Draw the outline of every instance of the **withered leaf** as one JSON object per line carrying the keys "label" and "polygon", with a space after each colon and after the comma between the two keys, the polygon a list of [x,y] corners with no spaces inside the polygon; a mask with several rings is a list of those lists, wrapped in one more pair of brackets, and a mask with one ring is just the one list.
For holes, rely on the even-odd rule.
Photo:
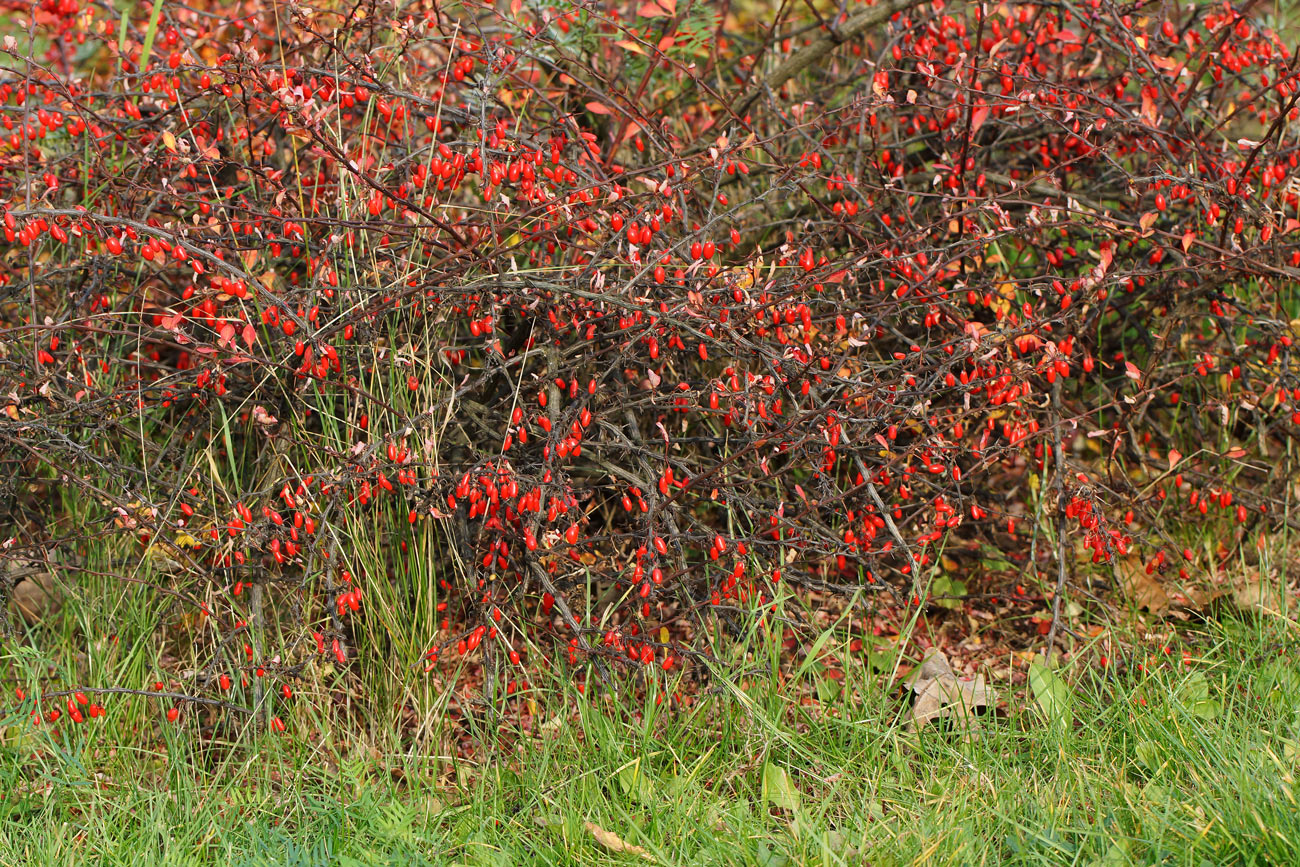
{"label": "withered leaf", "polygon": [[918,730],[932,720],[955,715],[974,724],[978,722],[975,716],[977,709],[994,707],[997,700],[995,690],[986,684],[983,674],[971,679],[957,680],[943,651],[931,649],[924,657],[922,663],[907,679],[907,684],[917,695],[907,726],[907,730]]}
{"label": "withered leaf", "polygon": [[654,860],[644,848],[628,843],[616,834],[601,827],[590,821],[585,821],[584,826],[597,842],[602,846],[612,852],[629,854],[638,856],[646,860]]}
{"label": "withered leaf", "polygon": [[1116,578],[1126,595],[1140,608],[1145,608],[1154,615],[1163,614],[1170,606],[1169,596],[1155,575],[1147,573],[1145,565],[1137,555],[1131,554],[1122,558],[1117,558],[1113,561]]}

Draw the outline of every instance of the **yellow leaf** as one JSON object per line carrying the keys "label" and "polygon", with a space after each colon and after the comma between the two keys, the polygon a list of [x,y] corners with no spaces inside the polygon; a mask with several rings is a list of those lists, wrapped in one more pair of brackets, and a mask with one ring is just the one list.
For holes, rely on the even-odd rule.
{"label": "yellow leaf", "polygon": [[614,833],[606,830],[592,822],[588,821],[583,824],[600,845],[612,852],[636,855],[647,860],[654,860],[645,849],[628,843]]}

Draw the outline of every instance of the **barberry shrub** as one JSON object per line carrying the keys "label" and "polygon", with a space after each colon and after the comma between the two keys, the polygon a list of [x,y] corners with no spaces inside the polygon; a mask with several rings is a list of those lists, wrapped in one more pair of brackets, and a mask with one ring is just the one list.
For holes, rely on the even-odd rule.
{"label": "barberry shrub", "polygon": [[[88,557],[167,615],[169,649],[195,663],[183,684],[84,684],[165,696],[165,716],[258,709],[283,730],[297,677],[326,661],[361,687],[472,670],[485,695],[507,705],[545,673],[676,682],[683,670],[705,673],[727,634],[796,627],[803,603],[871,608],[925,606],[958,586],[945,575],[972,555],[1011,562],[1056,601],[1134,557],[1144,571],[1212,583],[1233,546],[1287,521],[1284,456],[1300,416],[1294,340],[1299,270],[1295,58],[1256,14],[1227,5],[908,2],[789,4],[758,12],[694,0],[318,4],[141,3],[126,17],[109,5],[11,2],[0,103],[2,454],[10,557],[65,568]],[[80,720],[85,703],[53,685],[37,713]],[[1225,546],[1192,545],[1208,527]]]}

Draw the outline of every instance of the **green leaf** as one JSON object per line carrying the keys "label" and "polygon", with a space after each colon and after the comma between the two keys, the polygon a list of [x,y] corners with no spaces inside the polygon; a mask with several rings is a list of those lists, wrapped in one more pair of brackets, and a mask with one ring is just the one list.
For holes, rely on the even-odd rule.
{"label": "green leaf", "polygon": [[1135,745],[1135,753],[1139,762],[1149,771],[1156,771],[1163,761],[1162,752],[1158,745],[1153,740],[1142,740]]}
{"label": "green leaf", "polygon": [[618,770],[618,778],[620,787],[625,795],[633,797],[644,805],[655,805],[658,801],[655,783],[646,772],[641,769],[641,763],[638,759]]}
{"label": "green leaf", "polygon": [[760,867],[786,867],[790,862],[789,857],[779,852],[774,851],[768,848],[766,844],[760,840],[756,843],[755,862]]}
{"label": "green leaf", "polygon": [[1072,695],[1068,686],[1058,674],[1035,660],[1029,667],[1029,682],[1036,701],[1046,717],[1053,724],[1068,729],[1072,724]]}
{"label": "green leaf", "polygon": [[931,582],[930,591],[934,604],[951,609],[961,608],[964,603],[963,597],[967,594],[967,585],[962,581],[944,575],[937,577]]}
{"label": "green leaf", "polygon": [[1215,719],[1221,713],[1222,707],[1220,702],[1210,696],[1210,686],[1202,672],[1193,672],[1180,685],[1177,693],[1180,700],[1193,714],[1202,719],[1209,720]]}
{"label": "green leaf", "polygon": [[883,672],[892,670],[894,666],[897,653],[892,650],[871,650],[867,657],[867,664],[870,669],[875,672]]}
{"label": "green leaf", "polygon": [[829,680],[822,680],[817,682],[816,687],[816,692],[819,702],[824,703],[828,703],[833,701],[839,697],[843,688],[841,682]]}
{"label": "green leaf", "polygon": [[769,760],[764,766],[763,773],[763,797],[766,802],[778,808],[792,812],[798,811],[800,804],[800,792],[785,769]]}

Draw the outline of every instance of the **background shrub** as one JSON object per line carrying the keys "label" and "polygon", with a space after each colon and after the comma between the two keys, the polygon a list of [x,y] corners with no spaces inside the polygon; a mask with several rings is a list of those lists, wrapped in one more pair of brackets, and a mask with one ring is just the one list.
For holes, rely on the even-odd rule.
{"label": "background shrub", "polygon": [[[103,622],[79,624],[87,645],[111,641],[122,593],[154,612],[157,641],[185,679],[95,684],[93,665],[65,675],[80,684],[160,695],[167,714],[259,711],[279,728],[305,673],[332,665],[330,692],[414,707],[433,700],[420,672],[467,679],[492,704],[523,694],[542,673],[617,681],[626,670],[677,689],[683,671],[703,676],[727,639],[756,628],[789,630],[796,645],[809,612],[850,612],[870,654],[874,615],[1012,593],[1006,576],[1043,602],[1042,630],[1057,638],[1065,593],[1085,597],[1117,580],[1152,608],[1213,596],[1221,567],[1289,518],[1290,441],[1296,413],[1296,80],[1292,55],[1258,16],[1210,3],[1174,12],[1160,5],[879,3],[771,10],[701,2],[513,3],[140,6],[128,20],[101,4],[18,4],[4,48],[0,157],[4,497],[13,580],[48,570],[107,600]],[[78,719],[104,699],[80,703],[51,682],[41,712]]]}

